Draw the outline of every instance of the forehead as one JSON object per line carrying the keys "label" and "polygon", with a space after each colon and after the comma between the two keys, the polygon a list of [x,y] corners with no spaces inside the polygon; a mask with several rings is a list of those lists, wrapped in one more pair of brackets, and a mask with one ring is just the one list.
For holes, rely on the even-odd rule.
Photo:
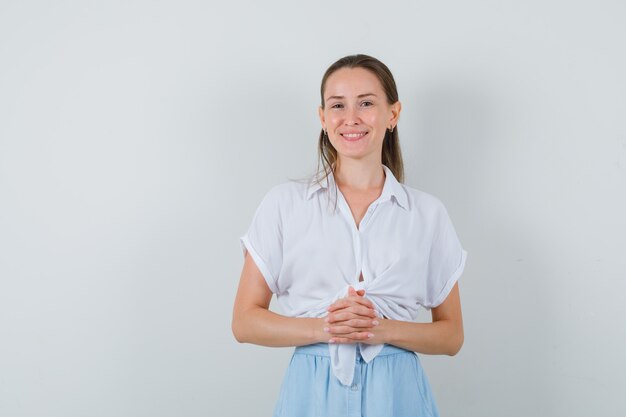
{"label": "forehead", "polygon": [[341,68],[329,76],[326,82],[324,94],[325,99],[331,96],[355,96],[366,93],[372,93],[384,96],[383,87],[375,74],[368,70],[361,68]]}

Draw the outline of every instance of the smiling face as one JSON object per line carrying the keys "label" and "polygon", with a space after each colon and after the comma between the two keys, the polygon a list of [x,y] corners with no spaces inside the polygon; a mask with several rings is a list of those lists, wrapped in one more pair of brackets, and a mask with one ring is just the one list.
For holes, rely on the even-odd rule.
{"label": "smiling face", "polygon": [[383,142],[387,129],[393,127],[397,124],[400,111],[400,103],[389,104],[384,90],[377,76],[368,70],[358,67],[352,68],[344,67],[331,74],[327,79],[324,92],[324,107],[319,107],[319,115],[323,128],[327,130],[329,140],[337,152],[339,161],[343,158],[365,159],[380,163],[381,159]]}

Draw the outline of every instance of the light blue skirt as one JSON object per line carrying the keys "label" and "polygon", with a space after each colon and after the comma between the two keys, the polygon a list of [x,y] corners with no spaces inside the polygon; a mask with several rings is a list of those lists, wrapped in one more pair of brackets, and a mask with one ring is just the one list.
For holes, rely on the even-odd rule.
{"label": "light blue skirt", "polygon": [[332,374],[328,345],[324,343],[310,345],[296,347],[284,378],[274,413],[275,417],[439,417],[433,394],[417,354],[391,345],[385,345],[382,350],[370,363],[366,363],[357,349],[356,367],[352,386],[345,386]]}

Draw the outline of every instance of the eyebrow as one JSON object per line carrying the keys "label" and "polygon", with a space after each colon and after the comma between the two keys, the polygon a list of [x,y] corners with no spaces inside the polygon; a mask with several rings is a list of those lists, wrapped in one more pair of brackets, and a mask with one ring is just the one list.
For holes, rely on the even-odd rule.
{"label": "eyebrow", "polygon": [[[361,98],[369,96],[372,96],[377,97],[376,94],[372,93],[364,93],[366,94],[361,94],[357,96],[357,98]],[[331,96],[327,98],[326,101],[328,101],[332,99],[341,99],[346,98],[343,96]]]}

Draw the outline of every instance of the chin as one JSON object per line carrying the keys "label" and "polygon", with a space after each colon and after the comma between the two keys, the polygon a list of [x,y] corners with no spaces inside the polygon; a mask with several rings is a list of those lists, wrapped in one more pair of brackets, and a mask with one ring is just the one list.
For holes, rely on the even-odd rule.
{"label": "chin", "polygon": [[338,156],[341,158],[351,159],[356,160],[360,160],[365,158],[370,154],[366,152],[344,152],[338,151]]}

